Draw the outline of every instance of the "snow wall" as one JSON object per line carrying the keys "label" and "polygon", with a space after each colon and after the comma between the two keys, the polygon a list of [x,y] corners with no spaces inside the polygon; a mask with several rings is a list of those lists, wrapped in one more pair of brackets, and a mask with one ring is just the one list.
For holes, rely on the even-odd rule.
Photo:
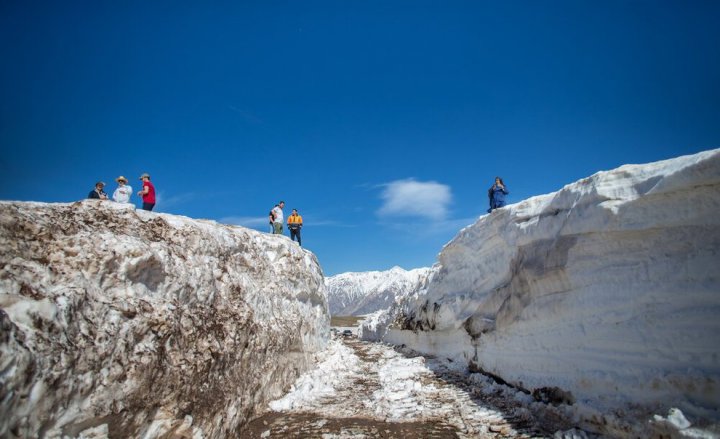
{"label": "snow wall", "polygon": [[172,215],[137,211],[131,206],[96,200],[69,204],[0,202],[0,437],[176,437],[229,437],[255,413],[255,409],[283,395],[283,390],[312,365],[314,353],[325,346],[330,325],[322,273],[314,255],[283,237],[267,235],[246,229]]}
{"label": "snow wall", "polygon": [[535,197],[482,216],[443,248],[426,289],[414,292],[406,302],[387,313],[370,316],[361,329],[362,336],[465,362],[471,370],[486,372],[528,390],[556,387],[572,394],[570,398],[601,410],[643,406],[665,413],[668,407],[677,407],[687,414],[715,420],[720,418],[720,168],[720,150],[715,150],[646,165],[628,165],[581,180],[551,194]]}

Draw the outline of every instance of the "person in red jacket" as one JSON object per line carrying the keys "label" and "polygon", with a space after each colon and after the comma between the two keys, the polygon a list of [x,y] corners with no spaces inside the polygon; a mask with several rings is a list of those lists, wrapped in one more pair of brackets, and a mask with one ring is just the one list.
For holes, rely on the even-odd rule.
{"label": "person in red jacket", "polygon": [[143,181],[142,186],[142,190],[137,193],[142,197],[143,203],[142,210],[152,211],[156,202],[155,191],[154,185],[150,181],[150,175],[144,172],[139,179]]}

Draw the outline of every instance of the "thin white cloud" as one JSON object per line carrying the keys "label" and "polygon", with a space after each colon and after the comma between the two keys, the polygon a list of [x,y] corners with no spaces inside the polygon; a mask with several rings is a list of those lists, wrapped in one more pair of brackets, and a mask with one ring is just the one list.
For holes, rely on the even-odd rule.
{"label": "thin white cloud", "polygon": [[262,124],[263,120],[258,117],[250,111],[244,110],[232,105],[228,105],[228,109],[238,114],[241,118],[247,122],[255,125]]}
{"label": "thin white cloud", "polygon": [[356,225],[347,223],[342,221],[330,220],[322,220],[314,221],[305,217],[304,222],[305,226],[320,227],[330,227],[351,228],[356,227]]}
{"label": "thin white cloud", "polygon": [[447,217],[448,207],[452,199],[451,190],[449,186],[432,181],[423,182],[412,179],[405,179],[391,182],[383,185],[384,189],[381,195],[384,203],[377,213],[380,217],[395,216],[407,216],[428,218],[434,221],[442,221]]}
{"label": "thin white cloud", "polygon": [[[230,216],[221,218],[217,221],[224,224],[237,225],[249,228],[262,229],[269,226],[268,219],[267,217]],[[333,220],[320,220],[316,221],[305,216],[304,221],[306,227],[336,227],[347,228],[356,227],[354,225],[339,221]]]}
{"label": "thin white cloud", "polygon": [[444,236],[450,238],[458,233],[464,228],[475,223],[479,217],[472,217],[453,219],[447,219],[442,221],[420,222],[422,221],[410,222],[405,222],[401,224],[389,222],[382,223],[382,225],[391,229],[398,235],[405,235],[414,237],[415,239],[419,236],[429,237]]}
{"label": "thin white cloud", "polygon": [[158,206],[162,206],[163,209],[167,209],[173,207],[180,206],[194,201],[200,196],[194,192],[183,193],[169,196],[167,196],[165,192],[159,190],[156,196],[156,201]]}
{"label": "thin white cloud", "polygon": [[269,226],[269,222],[268,217],[250,217],[244,216],[240,217],[236,216],[234,217],[228,217],[220,218],[218,222],[225,224],[237,225],[250,228],[254,228],[262,226]]}

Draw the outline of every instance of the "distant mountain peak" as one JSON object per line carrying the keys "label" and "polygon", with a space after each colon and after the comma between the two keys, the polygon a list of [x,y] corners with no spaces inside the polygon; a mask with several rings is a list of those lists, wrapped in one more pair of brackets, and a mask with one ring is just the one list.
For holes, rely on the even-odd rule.
{"label": "distant mountain peak", "polygon": [[419,286],[425,283],[430,271],[428,267],[415,269],[408,271],[399,266],[395,266],[385,271],[351,272],[343,273],[326,278],[325,283],[331,315],[365,315],[383,309],[387,309],[399,299],[417,290]]}

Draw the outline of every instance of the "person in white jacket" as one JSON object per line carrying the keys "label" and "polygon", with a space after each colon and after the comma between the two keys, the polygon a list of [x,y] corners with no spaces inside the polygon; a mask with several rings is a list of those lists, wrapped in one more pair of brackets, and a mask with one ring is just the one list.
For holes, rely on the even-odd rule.
{"label": "person in white jacket", "polygon": [[127,184],[128,180],[123,176],[121,176],[116,179],[118,186],[114,192],[112,197],[114,201],[121,203],[130,203],[130,197],[132,194],[132,187]]}

